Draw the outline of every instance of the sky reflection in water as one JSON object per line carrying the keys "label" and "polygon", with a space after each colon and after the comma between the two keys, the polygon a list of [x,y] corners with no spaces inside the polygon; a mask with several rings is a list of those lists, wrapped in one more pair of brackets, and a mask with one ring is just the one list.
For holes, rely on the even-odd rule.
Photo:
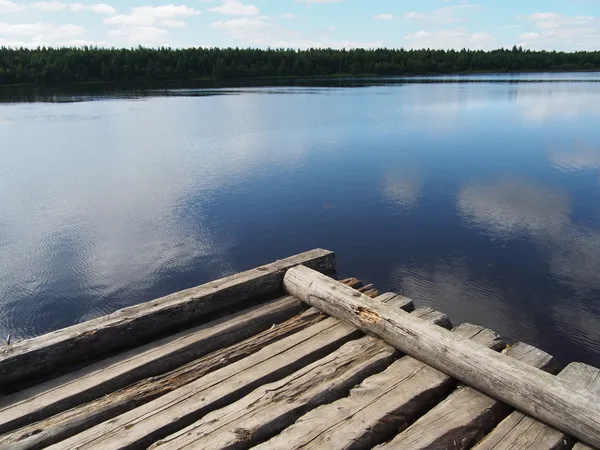
{"label": "sky reflection in water", "polygon": [[197,95],[194,89],[109,98],[94,94],[75,103],[44,103],[46,96],[0,104],[0,334],[22,338],[39,334],[314,247],[330,248],[337,251],[341,275],[358,277],[412,297],[419,305],[430,305],[450,314],[455,323],[466,321],[486,325],[510,338],[538,345],[565,361],[575,359],[600,365],[600,207],[600,84],[579,82],[521,83],[382,84],[350,88],[312,87],[235,88],[223,90],[222,95]]}

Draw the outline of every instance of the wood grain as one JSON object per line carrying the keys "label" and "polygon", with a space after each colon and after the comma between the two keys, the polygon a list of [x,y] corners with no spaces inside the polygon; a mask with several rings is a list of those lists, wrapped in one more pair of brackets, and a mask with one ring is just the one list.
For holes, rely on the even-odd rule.
{"label": "wood grain", "polygon": [[328,318],[297,333],[264,347],[259,351],[241,360],[208,374],[165,395],[49,447],[55,449],[130,449],[145,448],[157,440],[175,432],[182,428],[191,424],[210,412],[237,400],[261,385],[278,380],[323,357],[347,342],[362,336],[361,332],[349,325],[332,318]]}
{"label": "wood grain", "polygon": [[[455,391],[430,411],[419,419],[390,442],[379,447],[384,449],[439,450],[451,449],[456,450],[469,448],[480,439],[512,411],[512,408],[473,389],[463,385]],[[552,372],[557,371],[557,364],[553,357],[535,347],[522,343],[516,343],[505,352],[507,356],[520,360],[540,369]]]}
{"label": "wood grain", "polygon": [[[526,449],[570,449],[575,444],[575,439],[560,431],[546,425],[517,411],[513,413],[503,421],[479,444],[475,448],[479,450],[490,449],[498,450],[509,449],[513,450]],[[600,394],[600,370],[581,363],[570,363],[557,377],[569,384],[586,389],[595,394]]]}
{"label": "wood grain", "polygon": [[285,271],[301,263],[323,272],[335,271],[335,258],[333,252],[317,249],[260,267],[145,303],[120,310],[112,314],[38,337],[22,341],[0,348],[0,390],[7,392],[14,391],[17,385],[31,379],[67,373],[71,366],[86,360],[141,345],[174,330],[180,330],[183,325],[193,323],[210,314],[240,305],[240,309],[251,305],[247,304],[260,298],[272,298],[282,294],[282,282]]}
{"label": "wood grain", "polygon": [[[324,315],[313,307],[284,322],[276,324],[264,331],[245,340],[220,349],[164,374],[141,380],[117,391],[108,393],[94,400],[6,434],[0,436],[0,450],[31,450],[40,449],[64,439],[152,400],[200,378],[204,375],[241,359],[254,353],[263,347],[325,319]],[[260,328],[260,323],[265,322],[268,326],[279,317],[269,316],[255,320],[249,316],[252,323],[243,334],[252,334],[253,330]],[[364,289],[361,282],[353,277],[340,282],[356,289]],[[406,298],[403,303],[406,308],[412,308],[412,304]],[[387,294],[391,299],[396,296]],[[260,307],[252,309],[260,310]]]}
{"label": "wood grain", "polygon": [[[175,434],[157,442],[151,448],[172,450],[186,448],[219,449],[231,449],[244,448],[272,437],[309,410],[347,395],[348,391],[365,378],[386,368],[397,356],[397,351],[379,339],[368,336],[346,344],[336,351],[279,381],[262,386],[240,400],[207,415],[199,421]],[[448,323],[448,316],[428,308],[416,309],[412,314],[432,323],[441,324]]]}
{"label": "wood grain", "polygon": [[43,448],[126,412],[200,378],[206,374],[251,355],[262,348],[325,319],[324,315],[313,307],[297,316],[236,344],[220,349],[164,374],[141,380],[117,391],[108,393],[98,398],[14,431],[0,436],[0,450],[33,450]]}
{"label": "wood grain", "polygon": [[357,293],[335,281],[308,268],[300,266],[288,270],[284,278],[284,285],[288,292],[328,314],[353,325],[367,333],[379,336],[395,348],[424,362],[492,397],[502,401],[592,446],[600,446],[600,402],[599,396],[526,364],[456,337],[447,331],[430,325],[409,315]]}
{"label": "wood grain", "polygon": [[45,418],[112,392],[141,379],[167,372],[211,352],[243,340],[299,313],[303,308],[302,302],[289,296],[183,332],[101,361],[85,368],[0,399],[0,434]]}
{"label": "wood grain", "polygon": [[[391,365],[384,371],[366,379],[351,391],[349,396],[310,411],[276,437],[256,447],[257,450],[287,449],[285,450],[307,449],[368,449],[394,436],[397,430],[406,428],[418,416],[442,399],[456,385],[455,380],[411,357],[405,356]],[[462,324],[451,332],[462,339],[473,339],[481,345],[499,350],[504,347],[504,343],[496,333],[478,326]]]}

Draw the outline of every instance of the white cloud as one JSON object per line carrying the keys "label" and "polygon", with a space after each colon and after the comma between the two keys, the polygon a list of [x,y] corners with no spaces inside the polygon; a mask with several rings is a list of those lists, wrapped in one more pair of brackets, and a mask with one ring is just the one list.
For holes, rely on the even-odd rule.
{"label": "white cloud", "polygon": [[415,11],[406,13],[403,17],[406,19],[431,22],[445,24],[463,22],[466,20],[460,17],[461,13],[469,11],[480,7],[477,5],[455,5],[438,9],[431,12],[415,12]]}
{"label": "white cloud", "polygon": [[23,8],[23,6],[17,3],[13,2],[9,0],[0,0],[0,13],[8,13],[21,11]]}
{"label": "white cloud", "polygon": [[295,14],[289,13],[285,13],[280,15],[280,18],[287,19],[292,19],[296,17]]}
{"label": "white cloud", "polygon": [[0,23],[0,40],[3,45],[27,46],[48,45],[68,45],[72,40],[80,38],[86,34],[86,30],[84,27],[72,24],[58,25],[44,23],[16,24]]}
{"label": "white cloud", "polygon": [[392,14],[378,14],[374,16],[374,19],[381,20],[393,20],[397,18]]}
{"label": "white cloud", "polygon": [[214,12],[218,12],[222,14],[229,15],[256,15],[260,13],[259,8],[254,5],[246,5],[240,2],[227,0],[222,5],[214,7],[208,9],[208,11]]}
{"label": "white cloud", "polygon": [[87,11],[99,14],[111,15],[116,13],[115,7],[105,4],[92,4],[72,3],[68,4],[60,1],[40,1],[42,2],[37,2],[27,5],[28,8],[46,12],[57,12],[67,10],[71,12],[83,12]]}
{"label": "white cloud", "polygon": [[46,12],[55,12],[65,10],[67,6],[66,4],[58,1],[49,2],[43,1],[41,2],[36,2],[29,5],[30,8],[35,9]]}
{"label": "white cloud", "polygon": [[146,6],[132,8],[128,14],[121,14],[112,16],[104,19],[104,23],[110,25],[120,25],[120,27],[109,31],[108,35],[133,45],[153,45],[166,43],[170,31],[160,27],[173,28],[180,28],[186,26],[186,22],[180,19],[188,17],[199,15],[200,11],[184,5],[171,5],[154,7]]}
{"label": "white cloud", "polygon": [[115,8],[109,5],[105,4],[88,4],[74,3],[69,5],[69,10],[73,12],[78,12],[89,11],[94,13],[99,14],[109,15],[116,14]]}
{"label": "white cloud", "polygon": [[254,43],[265,44],[272,38],[271,33],[271,23],[264,19],[243,17],[235,19],[217,21],[211,24],[210,27],[216,29],[225,31],[230,36],[237,39],[246,40],[246,39]]}
{"label": "white cloud", "polygon": [[409,41],[408,47],[420,49],[425,48],[450,49],[459,49],[463,48],[476,49],[491,49],[499,47],[497,40],[489,33],[481,32],[472,33],[462,28],[457,29],[430,31],[421,30],[407,35],[404,38]]}
{"label": "white cloud", "polygon": [[532,23],[536,30],[523,33],[520,37],[522,46],[534,49],[595,50],[600,46],[600,22],[596,17],[582,15],[578,16],[568,16],[551,12],[539,12],[528,15],[522,16],[517,16],[517,19]]}
{"label": "white cloud", "polygon": [[282,48],[315,48],[319,47],[342,48],[373,48],[382,46],[382,42],[362,42],[331,39],[331,35],[335,30],[331,27],[319,34],[296,31],[281,26],[268,17],[242,17],[238,18],[213,22],[210,27],[224,32],[232,38],[241,41],[246,45],[250,44],[263,47]]}
{"label": "white cloud", "polygon": [[187,26],[186,22],[177,20],[169,19],[163,19],[158,22],[158,23],[161,27],[162,26],[170,28],[179,28]]}
{"label": "white cloud", "polygon": [[104,23],[114,25],[147,26],[153,25],[162,19],[172,19],[180,17],[199,15],[201,12],[190,7],[183,5],[175,6],[177,5],[168,5],[155,7],[145,6],[132,8],[128,14],[123,14],[117,15],[104,19]]}
{"label": "white cloud", "polygon": [[169,31],[158,27],[146,25],[134,25],[132,26],[124,26],[114,30],[110,30],[107,34],[111,37],[117,38],[128,42],[134,45],[153,45],[165,42],[168,35]]}

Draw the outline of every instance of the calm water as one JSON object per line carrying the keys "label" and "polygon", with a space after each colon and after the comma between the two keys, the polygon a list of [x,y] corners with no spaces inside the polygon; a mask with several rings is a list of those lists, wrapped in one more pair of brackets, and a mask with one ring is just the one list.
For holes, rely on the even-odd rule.
{"label": "calm water", "polygon": [[351,87],[292,87],[158,90],[142,92],[64,93],[0,89],[0,217],[0,335],[25,338],[77,323],[118,309],[315,247],[331,248],[338,254],[340,275],[361,277],[382,289],[397,291],[450,314],[455,323],[466,321],[483,324],[511,339],[538,345],[564,361],[578,360],[600,365],[600,77],[596,74],[549,75],[523,76],[480,76],[404,82],[391,80]]}

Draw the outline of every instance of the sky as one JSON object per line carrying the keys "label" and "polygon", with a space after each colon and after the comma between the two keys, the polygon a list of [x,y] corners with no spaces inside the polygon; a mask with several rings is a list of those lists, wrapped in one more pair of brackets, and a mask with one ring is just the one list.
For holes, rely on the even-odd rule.
{"label": "sky", "polygon": [[155,0],[105,0],[111,3],[82,3],[57,0],[37,1],[0,0],[0,46],[36,46],[41,45],[64,46],[96,45],[112,47],[151,46],[191,47],[206,46],[226,47],[293,48],[327,47],[338,48],[451,48],[492,49],[517,45],[525,48],[553,50],[600,50],[600,0],[482,0],[478,1],[450,0],[188,0],[172,3]]}

